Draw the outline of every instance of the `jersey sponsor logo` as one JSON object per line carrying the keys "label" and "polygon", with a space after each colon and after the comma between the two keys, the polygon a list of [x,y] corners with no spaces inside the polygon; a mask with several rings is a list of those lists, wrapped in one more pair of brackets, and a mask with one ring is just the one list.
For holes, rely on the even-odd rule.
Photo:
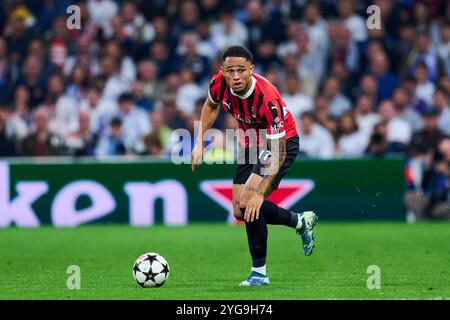
{"label": "jersey sponsor logo", "polygon": [[273,125],[272,123],[271,128],[273,130],[279,130],[279,129],[284,127],[284,121],[280,120],[278,116],[274,119]]}

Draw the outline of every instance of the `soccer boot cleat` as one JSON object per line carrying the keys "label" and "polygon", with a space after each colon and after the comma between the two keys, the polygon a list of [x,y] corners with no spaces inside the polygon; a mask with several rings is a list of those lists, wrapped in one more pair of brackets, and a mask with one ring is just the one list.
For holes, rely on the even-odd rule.
{"label": "soccer boot cleat", "polygon": [[314,246],[314,240],[313,229],[315,225],[318,218],[314,212],[310,211],[305,211],[298,216],[302,223],[302,226],[296,233],[301,237],[303,245],[303,250],[306,257],[312,254]]}
{"label": "soccer boot cleat", "polygon": [[240,283],[239,286],[261,286],[270,284],[269,278],[257,272],[253,271],[252,271],[249,277],[245,280]]}

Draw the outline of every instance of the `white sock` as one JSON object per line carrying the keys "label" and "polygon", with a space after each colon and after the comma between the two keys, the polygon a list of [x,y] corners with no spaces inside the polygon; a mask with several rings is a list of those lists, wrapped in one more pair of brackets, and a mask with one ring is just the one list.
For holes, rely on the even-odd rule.
{"label": "white sock", "polygon": [[259,267],[252,267],[252,271],[254,271],[263,275],[266,276],[266,265]]}
{"label": "white sock", "polygon": [[296,214],[298,215],[298,222],[296,227],[295,228],[296,230],[300,230],[302,227],[303,226],[302,221],[300,214]]}

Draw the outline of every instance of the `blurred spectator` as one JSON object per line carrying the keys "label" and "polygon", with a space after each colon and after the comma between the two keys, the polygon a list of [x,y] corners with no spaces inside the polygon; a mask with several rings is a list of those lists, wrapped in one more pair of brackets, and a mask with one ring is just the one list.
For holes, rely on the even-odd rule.
{"label": "blurred spectator", "polygon": [[405,63],[410,52],[411,52],[414,45],[415,35],[415,28],[413,24],[405,24],[398,27],[398,38],[395,44],[395,59],[393,62],[393,69],[397,71],[397,72],[402,78],[408,75],[407,65]]}
{"label": "blurred spectator", "polygon": [[409,123],[399,117],[394,105],[390,100],[385,100],[380,103],[379,109],[379,113],[383,122],[386,124],[387,132],[387,139],[389,143],[389,151],[398,153],[400,152],[404,152],[409,144],[411,139],[412,131],[411,127]]}
{"label": "blurred spectator", "polygon": [[423,122],[421,116],[412,108],[411,101],[411,97],[409,93],[404,87],[399,87],[394,91],[392,99],[396,109],[398,113],[398,117],[408,122],[412,128],[413,132],[417,132],[419,130],[423,127]]}
{"label": "blurred spectator", "polygon": [[154,29],[154,34],[152,42],[159,41],[165,44],[168,48],[170,54],[174,53],[178,40],[178,38],[171,34],[169,24],[168,18],[164,16],[155,16],[152,21],[153,31]]}
{"label": "blurred spectator", "polygon": [[47,110],[43,108],[37,108],[34,113],[34,127],[31,133],[24,138],[21,144],[20,153],[26,156],[55,156],[64,154],[64,142],[62,138],[50,130],[49,125],[49,119]]}
{"label": "blurred spectator", "polygon": [[318,123],[328,130],[334,138],[337,134],[337,123],[335,119],[331,114],[327,98],[323,96],[318,96],[315,100],[314,109],[314,113],[316,117]]}
{"label": "blurred spectator", "polygon": [[91,129],[90,120],[90,116],[87,112],[81,111],[78,118],[78,130],[74,132],[69,133],[66,139],[66,146],[74,156],[91,156],[95,155],[95,149],[97,145],[98,138],[97,134],[93,133]]}
{"label": "blurred spectator", "polygon": [[450,136],[450,113],[449,92],[446,88],[442,87],[438,87],[435,92],[433,96],[433,104],[434,108],[438,111],[439,115],[438,126],[441,131],[446,135]]}
{"label": "blurred spectator", "polygon": [[95,76],[100,73],[100,69],[99,60],[95,52],[95,48],[92,40],[89,35],[80,35],[76,40],[74,51],[68,57],[65,62],[64,69],[64,74],[67,75],[71,74],[74,67],[77,66],[81,67],[88,71],[88,76]]}
{"label": "blurred spectator", "polygon": [[[165,154],[169,152],[171,143],[170,138],[172,131],[165,123],[164,115],[162,111],[155,110],[150,113],[150,121],[152,129],[151,132],[144,137],[144,141],[146,145],[146,150],[148,154],[155,154],[155,149],[151,150],[150,146],[151,147],[155,147],[159,146],[159,154]],[[153,141],[157,138],[158,144]]]}
{"label": "blurred spectator", "polygon": [[116,2],[112,0],[88,0],[88,8],[90,16],[94,23],[98,24],[102,29],[106,32],[110,31],[111,27],[110,21],[113,17],[117,16],[119,10],[118,6]]}
{"label": "blurred spectator", "polygon": [[428,154],[434,155],[437,151],[438,144],[441,140],[445,138],[445,135],[439,130],[438,126],[439,114],[438,110],[434,109],[428,109],[424,115],[424,129],[412,136],[410,147],[410,154],[414,155],[423,154],[425,155]]}
{"label": "blurred spectator", "polygon": [[314,74],[309,70],[301,64],[301,60],[298,54],[289,53],[283,58],[284,70],[285,74],[294,73],[298,73],[301,80],[304,93],[311,96],[315,96],[317,89],[317,80]]}
{"label": "blurred spectator", "polygon": [[50,61],[60,68],[64,67],[64,66],[69,55],[74,49],[75,43],[69,32],[69,30],[66,25],[66,16],[62,15],[55,18],[53,22],[51,30],[47,31],[44,37],[47,45]]}
{"label": "blurred spectator", "polygon": [[148,42],[153,39],[154,35],[154,31],[153,26],[147,23],[143,15],[139,13],[138,9],[135,3],[132,1],[126,0],[128,1],[123,2],[121,8],[120,8],[123,26],[122,33],[125,38],[130,40],[133,44],[138,45],[145,42]]}
{"label": "blurred spectator", "polygon": [[77,101],[81,101],[86,96],[86,92],[88,84],[88,74],[87,70],[80,66],[75,66],[72,71],[71,75],[69,77],[69,84],[66,89],[65,96],[73,99]]}
{"label": "blurred spectator", "polygon": [[13,63],[22,63],[27,51],[27,46],[33,37],[33,33],[30,28],[27,28],[26,23],[26,18],[21,14],[14,15],[14,11],[11,15],[7,25],[6,26],[3,34],[6,39],[11,61]]}
{"label": "blurred spectator", "polygon": [[177,108],[175,100],[169,99],[168,99],[163,102],[162,113],[163,111],[165,121],[168,127],[173,130],[180,128],[186,128],[186,123],[185,119],[179,109]]}
{"label": "blurred spectator", "polygon": [[47,91],[42,105],[41,106],[46,108],[49,116],[49,124],[53,131],[63,137],[75,129],[78,117],[79,107],[74,99],[68,96],[64,95],[65,91],[65,78],[60,74],[53,74],[48,78],[47,87]]}
{"label": "blurred spectator", "polygon": [[154,102],[146,97],[145,93],[144,92],[144,88],[141,82],[137,81],[132,84],[131,92],[135,101],[136,105],[140,108],[148,112],[152,110],[154,106]]}
{"label": "blurred spectator", "polygon": [[377,104],[379,102],[378,97],[378,82],[374,75],[368,74],[366,74],[362,76],[360,82],[360,86],[359,84],[361,94],[365,94],[368,95],[374,99]]}
{"label": "blurred spectator", "polygon": [[211,28],[209,24],[204,21],[200,21],[197,27],[196,31],[199,37],[198,50],[199,54],[206,57],[209,62],[213,61],[221,54],[219,53],[211,40],[212,35],[211,32]]}
{"label": "blurred spectator", "polygon": [[113,59],[118,70],[118,76],[121,80],[127,84],[131,84],[136,78],[136,67],[134,61],[125,53],[123,48],[121,47],[119,42],[115,40],[109,40],[104,47],[104,52],[105,56]]}
{"label": "blurred spectator", "polygon": [[117,111],[117,104],[113,101],[106,99],[102,98],[101,90],[97,85],[92,85],[88,88],[86,98],[80,103],[80,111],[84,112],[88,114],[90,119],[90,126],[93,133],[100,134],[104,132],[109,124],[112,117]]}
{"label": "blurred spectator", "polygon": [[285,83],[285,87],[284,94],[281,95],[290,113],[293,115],[294,119],[300,119],[301,114],[306,111],[311,111],[313,108],[313,101],[310,96],[307,95],[302,92],[301,81],[297,73],[290,73],[286,76]]}
{"label": "blurred spectator", "polygon": [[438,55],[441,60],[442,65],[446,76],[450,76],[450,20],[446,20],[442,25],[440,29],[440,34],[438,51]]}
{"label": "blurred spectator", "polygon": [[255,52],[258,44],[263,38],[268,36],[273,39],[273,35],[270,31],[271,26],[267,15],[262,4],[259,0],[252,0],[246,3],[246,11],[245,24],[248,31],[248,47],[251,52]]}
{"label": "blurred spectator", "polygon": [[399,84],[399,81],[396,75],[389,71],[389,64],[387,56],[383,53],[380,53],[373,56],[370,62],[370,70],[377,80],[377,100],[380,101],[391,98],[392,94],[395,89]]}
{"label": "blurred spectator", "polygon": [[8,97],[9,84],[11,80],[12,73],[12,68],[11,64],[9,60],[7,43],[6,43],[5,39],[0,36],[0,101],[6,101]]}
{"label": "blurred spectator", "polygon": [[143,141],[144,136],[150,132],[150,125],[147,114],[146,112],[136,106],[133,96],[129,93],[124,93],[118,98],[119,110],[116,116],[120,118],[122,122],[121,129],[124,142],[127,149],[128,150],[138,153],[142,153],[145,147]]}
{"label": "blurred spectator", "polygon": [[220,11],[220,20],[216,23],[211,26],[211,40],[212,44],[217,51],[215,52],[219,52],[228,47],[232,45],[245,45],[248,37],[247,30],[244,25],[240,22],[234,17],[232,7],[226,7],[225,9]]}
{"label": "blurred spectator", "polygon": [[178,89],[176,99],[176,104],[180,110],[182,112],[186,115],[191,115],[194,111],[196,101],[205,94],[204,90],[199,86],[195,83],[194,74],[191,69],[187,68],[183,68],[180,72],[180,86]]}
{"label": "blurred spectator", "polygon": [[408,61],[410,75],[415,75],[418,66],[423,64],[426,66],[426,70],[425,77],[427,80],[434,81],[437,79],[438,71],[438,58],[437,53],[433,46],[430,38],[427,33],[420,33],[415,39],[415,46],[410,54]]}
{"label": "blurred spectator", "polygon": [[27,87],[30,93],[30,105],[33,109],[35,107],[43,101],[45,92],[46,80],[43,71],[42,61],[35,55],[29,55],[26,59],[22,67],[22,71],[17,84],[21,84]]}
{"label": "blurred spectator", "polygon": [[191,32],[195,31],[197,25],[200,19],[199,14],[199,8],[196,2],[192,0],[181,1],[178,7],[178,19],[174,20],[174,25],[172,26],[173,34],[178,37],[182,35],[187,32]]}
{"label": "blurred spectator", "polygon": [[316,122],[315,117],[313,113],[307,111],[303,113],[300,117],[300,123],[301,123],[299,132],[300,140],[300,156],[304,156],[314,158],[328,159],[334,157],[334,145],[333,138],[330,133]]}
{"label": "blurred spectator", "polygon": [[[39,1],[31,0],[33,1],[25,1],[31,10],[35,15],[37,24],[39,25],[41,31],[48,30],[51,26],[51,22],[58,16],[66,14],[66,11],[69,5],[75,4],[73,0],[48,0],[43,3]],[[75,3],[78,5],[80,3]],[[32,3],[30,6],[30,2]]]}
{"label": "blurred spectator", "polygon": [[158,68],[154,61],[148,59],[144,59],[139,63],[138,68],[138,78],[142,86],[143,91],[145,96],[154,103],[155,101],[160,99],[161,96],[162,84],[158,77]]}
{"label": "blurred spectator", "polygon": [[356,44],[352,38],[352,32],[347,28],[339,24],[335,21],[330,21],[328,25],[328,36],[330,43],[330,52],[328,58],[328,66],[330,66],[337,62],[343,63],[348,71],[353,72],[357,72],[360,65],[359,61],[360,57],[360,53],[358,48]]}
{"label": "blurred spectator", "polygon": [[349,112],[344,112],[346,113],[342,114],[338,121],[338,132],[336,154],[340,157],[359,157],[363,155],[368,145],[368,140],[366,135],[361,131],[359,129],[353,114]]}
{"label": "blurred spectator", "polygon": [[178,90],[180,86],[180,82],[179,75],[176,73],[170,73],[165,77],[164,81],[164,85],[162,90],[161,99],[163,101],[172,100],[176,100]]}
{"label": "blurred spectator", "polygon": [[351,32],[352,37],[353,41],[358,42],[362,42],[366,41],[367,37],[367,30],[365,20],[360,16],[355,13],[356,0],[337,0],[337,8],[339,19]]}
{"label": "blurred spectator", "polygon": [[449,163],[440,152],[434,155],[432,163],[424,168],[419,188],[407,191],[404,198],[405,204],[411,216],[410,221],[415,221],[427,219],[433,219],[437,220],[446,219],[450,219],[450,170]]}
{"label": "blurred spectator", "polygon": [[161,79],[165,77],[170,73],[175,70],[173,63],[170,58],[170,52],[168,47],[165,42],[159,41],[154,41],[149,48],[149,53],[150,57],[156,64],[158,68],[158,77]]}
{"label": "blurred spectator", "polygon": [[385,155],[388,151],[389,145],[387,127],[385,123],[377,123],[374,127],[374,129],[370,137],[369,143],[365,153],[370,156],[380,157]]}
{"label": "blurred spectator", "polygon": [[10,129],[10,133],[17,139],[20,140],[24,138],[29,132],[29,128],[32,120],[29,113],[30,111],[29,103],[30,99],[30,95],[28,90],[24,85],[20,85],[15,88],[14,99],[12,103],[12,113],[8,121],[8,128]]}
{"label": "blurred spectator", "polygon": [[329,76],[331,77],[326,78],[324,82],[323,89],[323,95],[328,99],[328,103],[330,108],[331,115],[336,118],[340,117],[344,112],[348,111],[351,107],[351,103],[349,99],[343,95],[340,89],[340,85],[339,80],[335,77]]}
{"label": "blurred spectator", "polygon": [[116,100],[122,94],[130,90],[130,83],[121,77],[120,72],[119,66],[117,60],[112,57],[104,54],[100,61],[101,72],[101,76],[105,83],[103,93],[104,99]]}
{"label": "blurred spectator", "polygon": [[[253,52],[256,70],[276,85],[298,124],[298,131],[302,127],[300,115],[306,111],[312,111],[318,125],[338,142],[340,133],[344,142],[354,129],[348,116],[343,118],[339,132],[337,119],[346,112],[352,112],[360,130],[369,142],[366,155],[381,155],[393,153],[407,154],[410,136],[421,131],[424,122],[429,122],[429,109],[435,110],[438,128],[445,134],[450,134],[450,23],[448,17],[450,5],[444,1],[333,0],[311,1],[225,1],[211,0],[165,1],[121,0],[39,0],[9,1],[0,2],[0,103],[8,108],[3,113],[6,123],[3,135],[19,146],[35,125],[32,111],[41,106],[46,112],[49,131],[69,142],[88,131],[102,138],[109,132],[113,115],[120,116],[125,148],[113,154],[144,154],[151,145],[153,154],[161,153],[167,157],[166,146],[160,147],[151,128],[155,125],[172,129],[183,128],[193,131],[193,123],[199,119],[208,80],[220,67],[220,51],[231,44],[243,44]],[[368,30],[365,25],[366,9],[370,5],[378,5],[381,15],[381,29]],[[66,7],[72,4],[79,5],[82,29],[68,30]],[[223,130],[236,121],[221,111],[214,127]],[[118,98],[127,93],[133,101],[129,113],[118,107]],[[70,154],[78,151],[62,149],[61,154]],[[152,132],[147,144],[143,137]],[[130,130],[129,123],[139,123]],[[147,112],[156,112],[153,119]],[[430,145],[439,143],[432,139]]]}
{"label": "blurred spectator", "polygon": [[380,122],[381,118],[379,114],[373,112],[374,101],[374,97],[368,94],[362,94],[357,98],[355,108],[355,118],[357,125],[361,132],[365,135],[367,140],[368,140],[371,135],[376,124]]}
{"label": "blurred spectator", "polygon": [[146,149],[145,154],[153,156],[159,156],[163,154],[163,147],[161,141],[159,137],[156,133],[150,133],[144,138],[145,146],[146,144]]}
{"label": "blurred spectator", "polygon": [[115,117],[111,119],[110,125],[108,129],[100,140],[95,151],[95,154],[100,157],[105,156],[109,156],[126,155],[127,151],[122,125],[122,119]]}
{"label": "blurred spectator", "polygon": [[7,128],[8,120],[9,116],[8,111],[4,106],[0,106],[0,157],[6,157],[15,156],[16,154],[15,142],[12,136],[8,132]]}
{"label": "blurred spectator", "polygon": [[428,80],[427,75],[427,67],[425,63],[419,63],[415,69],[415,78],[416,82],[415,97],[416,101],[422,101],[427,107],[431,106],[432,102],[432,97],[435,87],[432,82]]}
{"label": "blurred spectator", "polygon": [[208,62],[206,57],[199,54],[198,49],[199,37],[194,33],[186,33],[182,36],[181,45],[178,49],[178,54],[174,62],[175,68],[178,72],[183,68],[187,68],[191,69],[194,73],[196,82],[199,83],[202,81],[207,79],[209,75],[209,67]]}
{"label": "blurred spectator", "polygon": [[318,4],[313,2],[308,2],[304,8],[304,18],[301,24],[301,28],[305,31],[308,36],[311,46],[311,50],[312,54],[316,57],[318,63],[316,76],[319,82],[321,81],[325,71],[324,66],[329,47],[329,40],[327,36],[327,24],[326,20],[322,18],[320,8]]}
{"label": "blurred spectator", "polygon": [[262,74],[269,70],[271,67],[280,68],[282,63],[276,54],[276,46],[273,40],[269,38],[262,38],[258,44],[256,45],[256,49],[253,55],[255,68],[255,72]]}

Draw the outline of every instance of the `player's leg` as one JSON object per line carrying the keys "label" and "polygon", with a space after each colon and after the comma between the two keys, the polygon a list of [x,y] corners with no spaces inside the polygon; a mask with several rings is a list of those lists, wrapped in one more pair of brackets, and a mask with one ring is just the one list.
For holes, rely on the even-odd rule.
{"label": "player's leg", "polygon": [[[296,229],[297,234],[301,237],[304,253],[307,257],[311,254],[314,247],[314,240],[313,229],[318,218],[315,213],[311,211],[307,211],[300,213],[296,213],[280,207],[274,203],[266,199],[260,209],[260,215],[263,214],[267,223],[272,224],[285,225]],[[298,137],[294,137],[286,142],[286,158],[277,175],[272,182],[271,188],[271,192],[277,189],[281,180],[288,171],[297,157],[299,144]],[[263,172],[261,169],[261,164],[256,164],[252,171],[252,175],[260,176],[260,180]]]}
{"label": "player's leg", "polygon": [[[283,225],[294,228],[298,227],[298,216],[297,214],[286,209],[282,208],[278,206],[274,203],[269,200],[265,199],[260,209],[260,217],[263,216],[266,222],[266,223],[276,225]],[[248,202],[254,194],[253,190],[257,188],[262,181],[263,177],[257,174],[252,173],[244,186],[241,194],[239,203],[243,217],[245,210],[246,206]],[[271,191],[273,190],[273,186],[271,186]]]}
{"label": "player's leg", "polygon": [[[259,219],[252,221],[245,222],[249,249],[252,259],[252,267],[250,276],[244,281],[239,284],[242,286],[257,286],[270,284],[266,271],[267,242],[268,232],[266,222],[264,216],[260,215]],[[245,209],[247,203],[250,199],[253,193],[249,190],[258,186],[262,178],[252,173],[247,180],[241,191],[239,199],[239,208],[241,212],[241,216],[244,217]]]}

